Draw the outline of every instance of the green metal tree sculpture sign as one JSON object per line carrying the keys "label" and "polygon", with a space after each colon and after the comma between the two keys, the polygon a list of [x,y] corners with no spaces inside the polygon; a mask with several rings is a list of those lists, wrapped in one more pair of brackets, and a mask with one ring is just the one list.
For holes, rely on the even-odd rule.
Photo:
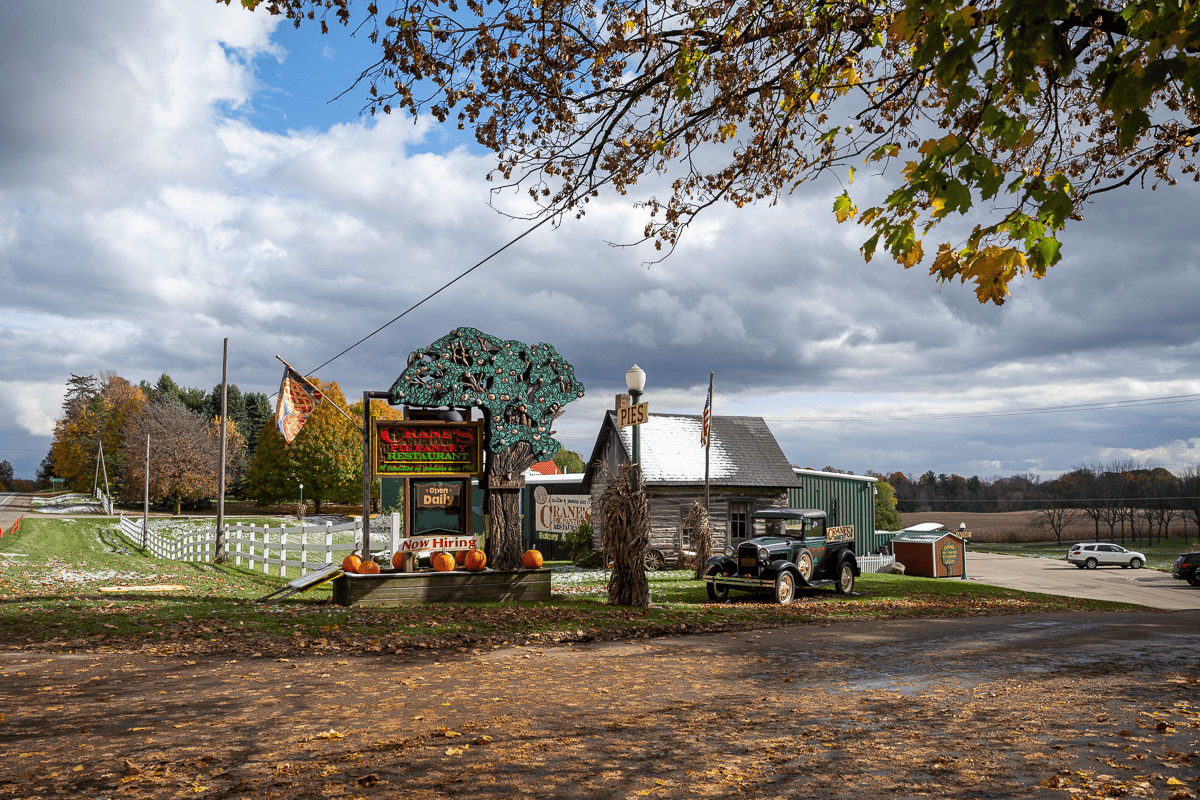
{"label": "green metal tree sculpture sign", "polygon": [[459,327],[428,346],[410,353],[408,364],[389,391],[390,403],[426,407],[480,407],[486,423],[485,449],[487,453],[488,511],[492,519],[489,564],[500,570],[519,567],[521,553],[520,476],[531,464],[550,459],[561,449],[550,426],[566,404],[584,395],[584,386],[575,379],[573,367],[549,344],[528,345],[514,340],[502,340],[472,328]]}

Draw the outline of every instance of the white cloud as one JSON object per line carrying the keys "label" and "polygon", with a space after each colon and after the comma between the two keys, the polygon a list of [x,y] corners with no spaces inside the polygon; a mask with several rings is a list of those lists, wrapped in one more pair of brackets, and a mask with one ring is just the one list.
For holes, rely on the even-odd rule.
{"label": "white cloud", "polygon": [[0,416],[14,421],[20,429],[33,436],[45,437],[52,436],[55,422],[60,410],[63,396],[63,383],[53,383],[9,381],[0,381]]}

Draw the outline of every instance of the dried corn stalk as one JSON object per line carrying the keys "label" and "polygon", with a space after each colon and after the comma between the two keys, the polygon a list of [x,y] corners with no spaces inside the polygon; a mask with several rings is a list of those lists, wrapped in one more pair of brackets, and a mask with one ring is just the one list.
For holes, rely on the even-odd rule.
{"label": "dried corn stalk", "polygon": [[645,570],[645,556],[649,543],[649,517],[644,482],[640,482],[636,492],[631,487],[630,464],[621,466],[619,475],[610,480],[599,500],[603,524],[603,548],[606,560],[612,564],[612,571],[608,585],[608,603],[614,605],[648,607],[650,600],[649,588]]}
{"label": "dried corn stalk", "polygon": [[711,533],[709,525],[709,513],[699,501],[693,501],[688,510],[683,526],[691,530],[690,545],[695,554],[692,558],[695,578],[699,580],[702,576],[705,561],[709,558],[711,547]]}

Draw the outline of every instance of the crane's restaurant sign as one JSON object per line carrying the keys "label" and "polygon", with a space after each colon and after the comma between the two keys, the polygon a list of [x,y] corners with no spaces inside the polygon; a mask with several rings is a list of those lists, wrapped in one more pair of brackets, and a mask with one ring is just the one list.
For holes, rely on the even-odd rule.
{"label": "crane's restaurant sign", "polygon": [[373,473],[377,477],[418,476],[455,476],[474,475],[482,472],[482,449],[483,431],[481,422],[464,422],[373,420]]}
{"label": "crane's restaurant sign", "polygon": [[535,530],[539,532],[556,533],[567,533],[577,529],[582,522],[591,522],[591,510],[590,497],[586,495],[560,495],[547,497],[543,500],[535,497]]}

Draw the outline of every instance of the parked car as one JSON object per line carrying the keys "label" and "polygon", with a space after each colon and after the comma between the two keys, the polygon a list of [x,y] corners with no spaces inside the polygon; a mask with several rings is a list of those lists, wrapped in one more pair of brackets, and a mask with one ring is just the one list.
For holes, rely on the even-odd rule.
{"label": "parked car", "polygon": [[1200,551],[1181,554],[1178,559],[1174,562],[1172,574],[1175,579],[1180,579],[1185,580],[1193,586],[1200,586],[1200,578],[1197,574],[1197,568],[1200,567]]}
{"label": "parked car", "polygon": [[751,523],[763,533],[740,543],[737,548],[726,547],[723,554],[710,558],[705,562],[704,575],[708,596],[711,600],[724,601],[731,589],[753,592],[770,591],[776,603],[785,605],[791,602],[798,588],[833,585],[839,594],[850,595],[860,571],[854,551],[854,529],[852,525],[826,527],[826,513],[818,509],[772,508],[751,514]]}
{"label": "parked car", "polygon": [[1146,563],[1146,557],[1142,553],[1128,550],[1119,545],[1107,543],[1080,543],[1073,546],[1069,552],[1066,560],[1080,569],[1095,569],[1099,566],[1119,566],[1123,568],[1139,569]]}

